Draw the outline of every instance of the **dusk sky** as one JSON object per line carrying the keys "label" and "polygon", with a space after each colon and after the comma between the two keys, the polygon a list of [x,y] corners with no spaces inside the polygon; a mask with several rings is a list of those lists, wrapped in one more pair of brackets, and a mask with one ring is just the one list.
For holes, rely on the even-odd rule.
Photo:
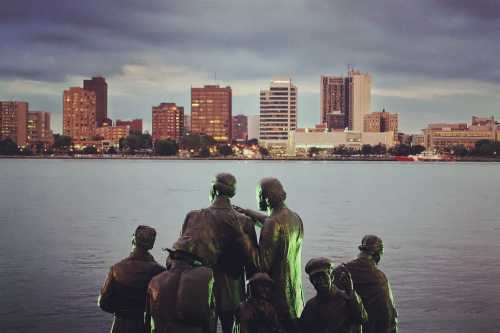
{"label": "dusk sky", "polygon": [[151,107],[162,102],[176,102],[190,112],[190,87],[208,84],[230,85],[233,90],[233,114],[259,114],[259,89],[267,89],[273,76],[290,76],[299,89],[299,127],[314,126],[319,120],[319,91],[320,75],[341,75],[346,73],[348,64],[373,76],[373,111],[385,110],[399,114],[401,131],[417,133],[430,122],[470,122],[471,115],[500,116],[500,0],[393,0],[361,1],[347,0],[229,1],[89,0],[81,1],[59,0],[17,0],[4,3],[0,12],[0,100],[24,100],[29,102],[30,110],[45,110],[53,113],[52,126],[57,133],[62,129],[62,92],[70,86],[82,86],[85,78],[104,76],[108,83],[108,116],[113,119],[143,118],[146,129],[151,130]]}

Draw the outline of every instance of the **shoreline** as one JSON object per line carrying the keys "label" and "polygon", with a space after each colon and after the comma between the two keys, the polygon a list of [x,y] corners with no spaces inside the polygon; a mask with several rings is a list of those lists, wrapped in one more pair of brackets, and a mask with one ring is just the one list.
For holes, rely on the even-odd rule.
{"label": "shoreline", "polygon": [[459,158],[452,160],[436,160],[414,161],[399,161],[392,157],[351,157],[329,157],[321,158],[293,157],[271,158],[250,158],[228,157],[217,157],[205,158],[191,157],[165,156],[115,156],[107,155],[73,156],[62,155],[54,156],[0,156],[0,159],[17,159],[38,160],[42,159],[53,160],[175,160],[179,160],[184,161],[188,160],[199,161],[208,161],[212,160],[221,161],[318,161],[322,162],[327,161],[352,161],[375,162],[419,163],[437,162],[442,163],[467,162],[491,162],[496,163],[500,162],[500,158],[491,158],[477,157]]}

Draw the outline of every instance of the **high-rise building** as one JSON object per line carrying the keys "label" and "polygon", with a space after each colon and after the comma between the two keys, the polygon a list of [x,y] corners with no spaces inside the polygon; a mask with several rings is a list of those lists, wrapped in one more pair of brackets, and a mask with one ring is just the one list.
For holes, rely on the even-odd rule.
{"label": "high-rise building", "polygon": [[346,128],[355,131],[362,132],[364,116],[371,111],[371,90],[372,82],[371,75],[349,68],[347,77],[339,76],[321,76],[320,103],[320,110],[321,122],[326,123],[329,129],[336,130],[342,130]]}
{"label": "high-rise building", "polygon": [[152,108],[152,135],[153,141],[169,139],[179,141],[184,133],[184,109],[182,106],[178,106],[174,103],[161,103],[160,105]]}
{"label": "high-rise building", "polygon": [[231,87],[220,87],[217,85],[206,85],[202,88],[191,88],[191,133],[204,134],[209,135],[219,142],[230,142],[232,135],[232,92]]}
{"label": "high-rise building", "polygon": [[297,120],[297,87],[292,84],[291,78],[276,78],[271,81],[269,90],[260,90],[260,130],[259,141],[266,145],[286,145],[289,132],[296,130]]}
{"label": "high-rise building", "polygon": [[320,99],[320,110],[321,114],[320,117],[321,123],[325,123],[329,129],[336,130],[344,130],[348,125],[348,99],[346,95],[348,92],[346,78],[342,77],[328,76],[321,76]]}
{"label": "high-rise building", "polygon": [[50,145],[53,141],[53,134],[51,130],[50,117],[50,113],[43,111],[29,111],[27,121],[27,139],[28,143],[32,144],[36,144],[40,143],[46,145]]}
{"label": "high-rise building", "polygon": [[365,115],[371,112],[371,95],[372,79],[370,74],[359,72],[361,71],[350,69],[348,75],[350,93],[347,94],[349,99],[350,106],[349,115],[349,128],[355,131],[363,132],[363,125],[364,115]]}
{"label": "high-rise building", "polygon": [[130,132],[130,133],[141,134],[142,134],[143,130],[143,123],[142,119],[124,120],[117,119],[115,123],[115,126],[129,126]]}
{"label": "high-rise building", "polygon": [[80,87],[72,87],[63,92],[63,134],[70,137],[75,141],[87,140],[94,136],[95,136],[96,126],[96,100],[95,93],[92,91],[86,90]]}
{"label": "high-rise building", "polygon": [[248,140],[255,139],[259,140],[260,130],[260,116],[258,115],[247,116],[248,120],[248,127],[247,125],[248,131],[247,129],[248,135]]}
{"label": "high-rise building", "polygon": [[397,134],[398,128],[398,115],[387,112],[386,113],[384,108],[382,112],[375,112],[364,115],[364,127],[363,132],[387,132],[391,131]]}
{"label": "high-rise building", "polygon": [[27,125],[28,103],[19,101],[0,101],[0,139],[4,139],[9,138],[18,145],[24,145],[27,141]]}
{"label": "high-rise building", "polygon": [[108,121],[107,114],[107,84],[104,77],[93,77],[89,80],[84,80],[84,89],[90,91],[94,92],[96,101],[95,103],[96,111],[96,122],[97,122],[96,126],[98,127],[102,126],[104,122]]}
{"label": "high-rise building", "polygon": [[232,141],[242,142],[246,142],[248,137],[248,120],[247,116],[243,115],[237,115],[233,117],[232,122]]}

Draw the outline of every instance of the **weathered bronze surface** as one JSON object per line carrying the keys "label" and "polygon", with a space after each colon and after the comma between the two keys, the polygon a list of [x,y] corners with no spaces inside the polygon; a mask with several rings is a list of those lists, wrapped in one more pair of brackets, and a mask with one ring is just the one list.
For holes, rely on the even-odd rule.
{"label": "weathered bronze surface", "polygon": [[368,321],[363,326],[363,333],[398,333],[397,313],[391,288],[388,280],[386,276],[377,266],[383,254],[383,247],[382,240],[376,236],[368,235],[363,238],[362,243],[359,247],[361,252],[356,259],[346,264],[347,268],[351,274],[355,290],[359,294],[368,313]]}
{"label": "weathered bronze surface", "polygon": [[282,328],[276,311],[271,301],[272,291],[274,284],[271,278],[265,273],[256,273],[249,281],[249,295],[247,299],[239,305],[236,311],[236,323],[232,333],[276,333],[285,332]]}
{"label": "weathered bronze surface", "polygon": [[148,252],[153,246],[156,233],[153,228],[143,226],[139,226],[134,234],[133,242],[134,248],[130,255],[118,263],[112,266],[105,282],[101,290],[98,304],[103,310],[114,314],[114,320],[111,332],[115,333],[124,332],[145,332],[144,317],[146,298],[146,293],[149,282],[155,276],[166,269],[158,264]]}
{"label": "weathered bronze surface", "polygon": [[216,329],[216,321],[213,282],[213,271],[209,268],[196,265],[192,258],[183,255],[171,260],[169,270],[154,277],[149,285],[148,292],[148,303],[146,317],[147,331],[158,333],[166,332],[173,333],[214,333]]}
{"label": "weathered bronze surface", "polygon": [[285,328],[289,331],[297,331],[297,321],[303,309],[303,295],[301,277],[301,254],[304,231],[301,217],[285,206],[286,194],[281,183],[276,178],[264,178],[260,183],[257,189],[257,196],[260,210],[267,211],[268,216],[264,217],[260,214],[247,209],[239,209],[244,213],[252,218],[257,222],[263,223],[259,241],[259,251],[262,271],[268,273],[275,282],[275,286],[272,297],[272,301]]}
{"label": "weathered bronze surface", "polygon": [[367,320],[367,315],[360,298],[353,290],[351,277],[347,271],[342,272],[341,280],[345,290],[340,289],[332,283],[333,263],[330,259],[324,258],[315,258],[310,260],[306,266],[306,271],[309,275],[311,281],[318,294],[308,301],[301,316],[300,323],[301,332],[317,332],[346,333],[361,332],[361,324]]}
{"label": "weathered bronze surface", "polygon": [[244,286],[245,274],[250,277],[259,269],[259,255],[257,247],[257,239],[252,220],[248,217],[237,212],[231,205],[230,199],[236,192],[236,181],[231,174],[218,174],[215,178],[211,191],[212,204],[209,208],[188,212],[183,225],[181,237],[173,246],[174,250],[191,254],[198,259],[201,264],[214,269],[217,312],[222,324],[224,333],[232,331],[234,311],[238,305],[244,298]]}

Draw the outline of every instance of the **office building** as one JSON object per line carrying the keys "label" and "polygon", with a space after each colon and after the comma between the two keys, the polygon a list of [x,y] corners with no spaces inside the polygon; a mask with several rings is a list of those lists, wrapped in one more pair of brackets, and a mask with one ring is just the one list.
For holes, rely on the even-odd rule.
{"label": "office building", "polygon": [[489,118],[472,117],[471,127],[466,123],[454,123],[448,124],[446,123],[430,124],[423,130],[424,138],[424,145],[426,149],[430,151],[434,150],[441,151],[456,145],[462,145],[468,148],[474,148],[476,142],[480,140],[488,140],[495,141],[498,137],[497,126],[493,117]]}
{"label": "office building", "polygon": [[115,126],[129,126],[130,133],[138,134],[142,134],[143,130],[143,123],[142,119],[124,120],[117,119],[115,123]]}
{"label": "office building", "polygon": [[119,125],[111,126],[105,125],[96,129],[96,137],[100,137],[104,140],[109,141],[112,145],[117,146],[119,145],[120,139],[126,138],[130,133],[130,125]]}
{"label": "office building", "polygon": [[107,117],[107,84],[104,77],[93,77],[89,80],[84,80],[84,89],[90,91],[94,92],[96,101],[95,103],[96,113],[96,127],[101,127],[105,121],[110,125],[111,125]]}
{"label": "office building", "polygon": [[63,92],[63,134],[70,137],[76,142],[88,140],[95,136],[96,128],[96,98],[94,92],[78,87],[72,87]]}
{"label": "office building", "polygon": [[248,138],[248,120],[247,116],[243,115],[238,115],[233,117],[232,122],[232,141],[241,142],[246,142]]}
{"label": "office building", "polygon": [[202,134],[209,135],[219,142],[230,142],[232,135],[232,92],[231,87],[220,87],[217,85],[206,85],[202,88],[191,88],[191,133]]}
{"label": "office building", "polygon": [[26,126],[27,130],[27,142],[32,145],[37,144],[42,144],[47,147],[53,143],[53,134],[51,129],[50,116],[50,112],[40,111],[28,111],[27,124]]}
{"label": "office building", "polygon": [[329,129],[335,131],[347,129],[360,132],[363,131],[364,121],[364,116],[371,111],[371,90],[372,82],[371,75],[354,69],[349,69],[346,77],[340,76],[321,76],[320,99],[320,118],[321,122],[326,123]]}
{"label": "office building", "polygon": [[363,132],[387,132],[391,131],[397,134],[398,128],[398,115],[385,112],[384,108],[382,112],[375,112],[364,115],[364,127]]}
{"label": "office building", "polygon": [[247,133],[248,140],[255,139],[259,140],[260,130],[260,116],[258,115],[252,115],[247,117]]}
{"label": "office building", "polygon": [[289,132],[295,130],[297,125],[297,87],[292,82],[291,78],[276,78],[271,81],[269,90],[260,90],[260,132],[259,139],[260,143],[266,146],[272,150],[276,150],[276,155],[280,155],[284,152],[280,147],[285,148],[288,138]]}
{"label": "office building", "polygon": [[9,138],[19,146],[25,145],[27,141],[27,126],[28,104],[27,102],[17,101],[0,101],[0,139],[3,140]]}
{"label": "office building", "polygon": [[161,103],[161,104],[152,108],[152,137],[153,141],[170,139],[179,142],[184,133],[184,109],[182,106],[178,106],[174,103]]}

